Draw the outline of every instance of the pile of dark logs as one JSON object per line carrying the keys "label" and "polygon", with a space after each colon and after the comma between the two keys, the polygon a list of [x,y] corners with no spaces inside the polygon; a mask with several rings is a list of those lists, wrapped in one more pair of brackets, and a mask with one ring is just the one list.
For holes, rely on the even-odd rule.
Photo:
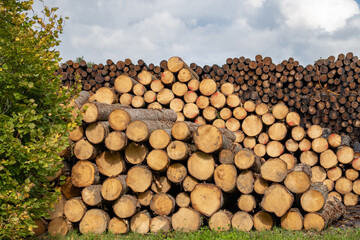
{"label": "pile of dark logs", "polygon": [[[127,75],[144,86],[135,87],[141,92],[128,91],[132,96],[139,96],[143,90],[158,93],[162,87],[173,90],[176,98],[182,98],[184,104],[191,103],[196,96],[191,92],[186,96],[187,100],[183,99],[188,91],[196,93],[198,98],[203,94],[198,91],[196,80],[213,79],[216,85],[215,92],[220,92],[222,96],[212,97],[219,99],[228,96],[220,90],[222,86],[231,84],[233,98],[239,98],[241,105],[248,101],[267,104],[269,108],[278,103],[282,102],[292,111],[298,112],[307,127],[311,125],[319,125],[323,127],[328,127],[335,133],[349,136],[353,139],[354,147],[359,148],[358,139],[360,135],[360,89],[359,84],[360,60],[350,52],[345,55],[341,53],[336,59],[334,56],[316,61],[313,65],[302,66],[292,58],[285,60],[278,64],[273,63],[271,58],[257,55],[254,60],[245,57],[235,58],[228,58],[222,66],[214,65],[201,67],[193,63],[183,69],[179,69],[171,64],[178,58],[161,61],[158,67],[153,64],[147,65],[142,59],[135,64],[129,59],[116,62],[109,60],[104,64],[95,64],[88,68],[85,61],[76,62],[70,61],[61,65],[56,74],[60,74],[64,85],[74,84],[77,77],[81,81],[83,90],[95,92],[102,87],[115,87],[115,80],[121,75]],[[143,71],[149,72],[156,81],[151,85],[141,81]],[[204,95],[210,100],[210,90],[209,95]]]}
{"label": "pile of dark logs", "polygon": [[[188,121],[184,111],[176,112],[170,109],[156,109],[171,105],[172,100],[176,99],[174,89],[164,88],[157,92],[153,90],[156,101],[148,103],[143,95],[144,103],[138,108],[134,108],[136,86],[151,86],[159,81],[153,75],[146,73],[136,81],[126,75],[119,75],[114,82],[115,88],[101,88],[93,95],[83,91],[73,104],[83,111],[83,123],[70,133],[71,147],[63,153],[65,167],[58,175],[48,180],[57,181],[59,174],[66,176],[66,180],[61,186],[62,196],[50,214],[49,222],[38,221],[39,228],[46,226],[51,235],[64,234],[74,228],[83,233],[102,233],[106,231],[121,234],[131,231],[139,233],[166,232],[171,230],[196,231],[204,224],[215,230],[226,230],[234,228],[244,231],[270,229],[275,225],[291,230],[312,229],[323,230],[342,215],[346,206],[357,205],[360,192],[360,158],[349,145],[349,139],[320,126],[302,124],[300,114],[291,111],[283,102],[269,108],[266,104],[249,101],[241,107],[241,117],[234,118],[239,126],[236,131],[229,129],[227,122],[218,114],[212,125],[205,121],[196,123]],[[188,87],[191,81],[198,81],[199,95],[210,99],[217,94],[227,99],[234,94],[227,94],[228,85],[223,85],[220,92],[212,92],[215,82],[210,79],[197,80],[191,72],[191,78],[183,84]],[[168,68],[176,66],[179,70],[187,69],[180,61]],[[224,120],[225,126],[214,124],[216,120]],[[229,108],[230,115],[234,114],[236,108]],[[123,96],[132,100],[124,103]],[[195,113],[192,119],[200,117]],[[119,79],[123,82],[118,86]]]}

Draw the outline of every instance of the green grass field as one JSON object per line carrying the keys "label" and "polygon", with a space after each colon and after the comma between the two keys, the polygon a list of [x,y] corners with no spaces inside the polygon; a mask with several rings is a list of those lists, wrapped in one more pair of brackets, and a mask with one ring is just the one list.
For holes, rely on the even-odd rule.
{"label": "green grass field", "polygon": [[212,231],[207,228],[203,228],[199,231],[190,233],[176,232],[172,232],[165,234],[150,234],[144,235],[131,233],[124,235],[114,235],[109,233],[100,235],[81,235],[76,232],[71,232],[65,237],[54,237],[46,236],[41,239],[58,240],[104,240],[127,239],[131,240],[158,239],[196,240],[211,239],[223,239],[227,240],[250,239],[284,240],[295,239],[342,239],[346,240],[353,239],[360,239],[360,228],[358,228],[343,230],[336,228],[330,228],[325,231],[318,232],[310,231],[289,231],[279,228],[274,228],[273,230],[260,232],[256,231],[252,231],[248,233],[234,230],[223,232],[218,232]]}

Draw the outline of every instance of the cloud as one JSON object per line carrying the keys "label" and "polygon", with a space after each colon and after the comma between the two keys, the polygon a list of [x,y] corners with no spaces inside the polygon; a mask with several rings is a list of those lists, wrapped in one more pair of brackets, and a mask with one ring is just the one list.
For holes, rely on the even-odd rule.
{"label": "cloud", "polygon": [[59,13],[70,18],[65,25],[65,31],[61,38],[62,42],[59,49],[64,60],[73,59],[82,55],[86,60],[99,63],[104,62],[109,58],[115,61],[122,60],[129,58],[135,61],[142,58],[145,62],[158,64],[161,60],[180,55],[188,63],[195,62],[200,65],[211,64],[223,65],[227,57],[236,57],[245,56],[253,59],[258,54],[272,57],[274,62],[279,62],[292,56],[303,64],[312,63],[320,57],[325,58],[331,55],[352,51],[355,55],[359,55],[360,17],[359,4],[354,0],[304,0],[300,1],[288,0],[230,0],[225,2],[218,0],[199,1],[181,0],[155,1],[137,0],[130,1],[120,0],[80,0],[76,1],[64,0],[48,0],[44,3],[60,7]]}

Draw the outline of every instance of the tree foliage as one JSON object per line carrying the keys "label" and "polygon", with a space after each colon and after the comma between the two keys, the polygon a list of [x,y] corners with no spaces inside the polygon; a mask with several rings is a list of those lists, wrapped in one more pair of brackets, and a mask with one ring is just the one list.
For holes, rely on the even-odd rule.
{"label": "tree foliage", "polygon": [[59,191],[47,181],[46,176],[51,176],[61,168],[61,157],[57,154],[67,146],[67,132],[71,126],[71,115],[69,109],[62,106],[75,91],[61,88],[61,80],[53,74],[59,66],[59,52],[54,49],[61,43],[58,38],[62,31],[63,25],[63,18],[56,15],[56,8],[49,8],[45,6],[40,17],[32,9],[33,1],[25,0],[2,0],[0,4],[0,141],[0,239],[10,239],[23,238],[33,232],[34,220],[47,216],[46,210],[55,200]]}

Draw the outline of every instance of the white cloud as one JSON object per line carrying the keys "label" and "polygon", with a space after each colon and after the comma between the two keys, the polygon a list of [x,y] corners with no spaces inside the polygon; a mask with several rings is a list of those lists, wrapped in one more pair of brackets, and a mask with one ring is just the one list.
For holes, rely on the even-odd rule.
{"label": "white cloud", "polygon": [[345,26],[347,20],[357,14],[359,14],[359,7],[357,3],[353,0],[304,0],[300,1],[288,0],[280,0],[279,2],[281,11],[285,17],[286,23],[289,27],[294,28],[299,28],[304,27],[315,30],[319,29],[331,33]]}
{"label": "white cloud", "polygon": [[355,0],[238,0],[230,0],[225,2],[220,0],[170,0],[166,1],[156,0],[152,1],[138,0],[129,1],[119,0],[80,0],[76,1],[64,0],[47,0],[46,3],[60,7],[60,14],[71,17],[66,23],[61,45],[59,49],[64,60],[73,59],[82,55],[86,60],[99,63],[104,62],[109,58],[115,61],[131,58],[134,62],[141,58],[148,63],[158,64],[161,60],[169,58],[174,55],[179,56],[189,63],[194,62],[200,65],[211,64],[223,65],[227,57],[236,57],[245,56],[253,59],[258,54],[272,57],[275,63],[292,57],[304,64],[312,63],[320,57],[325,58],[331,55],[337,56],[340,52],[344,53],[351,51],[356,55],[360,54],[358,46],[360,34],[360,15],[359,6]]}

